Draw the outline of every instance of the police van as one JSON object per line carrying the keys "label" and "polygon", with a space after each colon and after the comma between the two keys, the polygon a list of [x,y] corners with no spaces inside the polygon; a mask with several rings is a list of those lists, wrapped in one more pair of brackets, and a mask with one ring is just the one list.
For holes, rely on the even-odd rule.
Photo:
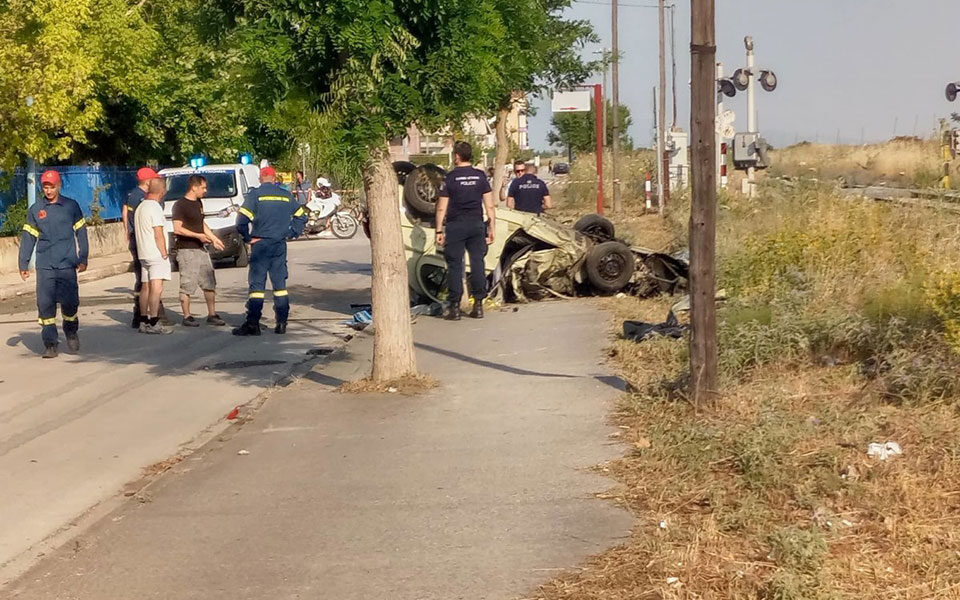
{"label": "police van", "polygon": [[208,245],[213,260],[233,260],[237,267],[247,267],[249,260],[249,249],[236,230],[237,218],[247,192],[259,185],[259,169],[255,164],[217,164],[188,167],[163,169],[158,172],[166,181],[167,191],[164,201],[164,212],[171,256],[175,255],[172,214],[173,207],[176,201],[184,197],[187,190],[187,180],[192,175],[202,175],[207,180],[207,194],[202,200],[205,222],[212,232],[224,242],[224,248],[221,252]]}

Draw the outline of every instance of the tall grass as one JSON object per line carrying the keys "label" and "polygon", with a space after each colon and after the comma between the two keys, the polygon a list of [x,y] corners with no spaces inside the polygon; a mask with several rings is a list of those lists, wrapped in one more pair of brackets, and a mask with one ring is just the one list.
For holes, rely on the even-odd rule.
{"label": "tall grass", "polygon": [[860,146],[813,144],[806,142],[771,152],[772,165],[769,174],[796,177],[816,178],[822,180],[841,180],[850,185],[886,185],[900,187],[932,187],[937,185],[941,177],[942,161],[938,142],[911,138],[902,138],[885,143]]}

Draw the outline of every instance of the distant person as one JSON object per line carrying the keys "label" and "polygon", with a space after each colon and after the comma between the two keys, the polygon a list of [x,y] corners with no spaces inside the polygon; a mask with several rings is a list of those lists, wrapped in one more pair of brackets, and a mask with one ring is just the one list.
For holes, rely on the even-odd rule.
{"label": "distant person", "polygon": [[514,161],[511,175],[504,180],[499,195],[501,201],[507,201],[509,187],[512,183],[515,180],[522,176],[525,172],[527,165],[521,158]]}
{"label": "distant person", "polygon": [[528,165],[525,174],[511,183],[508,193],[507,204],[508,208],[539,215],[552,207],[552,202],[547,184],[537,177],[538,168],[534,165]]}
{"label": "distant person", "polygon": [[[156,171],[149,167],[142,167],[137,172],[137,185],[128,195],[122,209],[122,219],[124,226],[124,230],[133,263],[133,269],[135,276],[133,306],[133,317],[131,325],[134,329],[139,328],[141,323],[140,302],[140,296],[142,287],[141,272],[141,267],[137,249],[134,225],[135,211],[146,196],[148,185],[151,180],[160,178]],[[162,302],[159,311],[161,320],[165,320]]]}
{"label": "distant person", "polygon": [[231,331],[234,336],[261,336],[260,325],[268,275],[273,289],[274,308],[276,319],[275,334],[286,334],[290,306],[286,284],[288,275],[287,266],[287,240],[298,237],[302,232],[307,220],[305,207],[298,205],[290,192],[276,184],[276,173],[273,167],[267,166],[260,170],[260,185],[249,192],[241,209],[237,224],[237,230],[245,242],[251,245],[248,276],[249,292],[245,323]]}
{"label": "distant person", "polygon": [[79,352],[78,322],[79,294],[77,273],[86,271],[89,248],[85,219],[77,202],[60,195],[62,184],[58,171],[48,170],[41,175],[43,197],[28,209],[26,222],[22,229],[18,261],[21,278],[25,281],[29,276],[29,264],[31,256],[36,248],[35,268],[37,275],[36,297],[44,347],[43,358],[48,359],[57,357],[59,339],[56,324],[57,307],[59,303],[62,319],[62,324],[68,347],[71,352]]}
{"label": "distant person", "polygon": [[199,327],[200,322],[192,316],[190,309],[191,296],[199,289],[203,292],[208,314],[206,323],[213,326],[222,326],[227,325],[216,312],[215,303],[216,278],[211,258],[205,245],[209,244],[218,250],[224,250],[224,244],[210,229],[205,222],[202,200],[207,191],[207,179],[200,175],[191,175],[187,181],[187,190],[184,197],[175,203],[172,212],[173,227],[175,236],[176,254],[180,279],[179,293],[183,316],[182,326]]}
{"label": "distant person", "polygon": [[[493,243],[495,227],[495,208],[490,183],[484,172],[471,166],[472,148],[469,143],[461,141],[454,145],[455,168],[446,175],[440,188],[436,212],[436,244],[443,247],[444,257],[448,268],[449,306],[443,317],[448,320],[461,320],[460,303],[463,295],[464,253],[469,255],[471,271],[469,284],[474,306],[468,316],[472,318],[483,318],[483,301],[486,297],[486,281],[484,261],[488,245]],[[484,225],[484,208],[489,219]]]}
{"label": "distant person", "polygon": [[303,205],[309,202],[310,198],[310,186],[306,183],[303,171],[298,170],[295,174],[295,179],[293,191],[294,196],[299,204]]}
{"label": "distant person", "polygon": [[144,284],[141,294],[141,323],[139,329],[141,333],[152,334],[172,334],[171,328],[159,322],[159,309],[165,281],[171,280],[171,267],[168,255],[164,226],[165,220],[163,209],[160,203],[166,191],[166,185],[163,179],[150,179],[146,197],[136,209],[134,219],[136,240],[141,267],[141,278]]}

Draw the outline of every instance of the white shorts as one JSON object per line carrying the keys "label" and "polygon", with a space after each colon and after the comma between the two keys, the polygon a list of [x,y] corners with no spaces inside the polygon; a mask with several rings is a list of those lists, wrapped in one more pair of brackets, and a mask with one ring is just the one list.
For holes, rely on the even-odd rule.
{"label": "white shorts", "polygon": [[163,280],[167,281],[171,280],[171,264],[169,260],[160,258],[154,259],[148,259],[140,258],[141,268],[141,278],[143,281],[158,280]]}

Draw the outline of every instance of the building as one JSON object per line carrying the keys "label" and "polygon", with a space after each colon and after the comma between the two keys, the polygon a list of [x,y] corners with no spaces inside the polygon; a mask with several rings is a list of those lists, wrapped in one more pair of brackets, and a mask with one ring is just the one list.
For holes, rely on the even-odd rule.
{"label": "building", "polygon": [[[395,138],[389,143],[391,161],[409,161],[416,157],[429,156],[446,156],[451,160],[455,136],[449,129],[435,133],[423,133],[416,125],[410,125],[405,136]],[[507,120],[508,137],[521,149],[529,148],[527,109],[529,105],[524,97],[515,102]],[[484,150],[491,150],[496,146],[495,125],[495,118],[488,119],[477,117],[465,119],[461,126],[461,130],[468,133],[475,140],[479,140]]]}

